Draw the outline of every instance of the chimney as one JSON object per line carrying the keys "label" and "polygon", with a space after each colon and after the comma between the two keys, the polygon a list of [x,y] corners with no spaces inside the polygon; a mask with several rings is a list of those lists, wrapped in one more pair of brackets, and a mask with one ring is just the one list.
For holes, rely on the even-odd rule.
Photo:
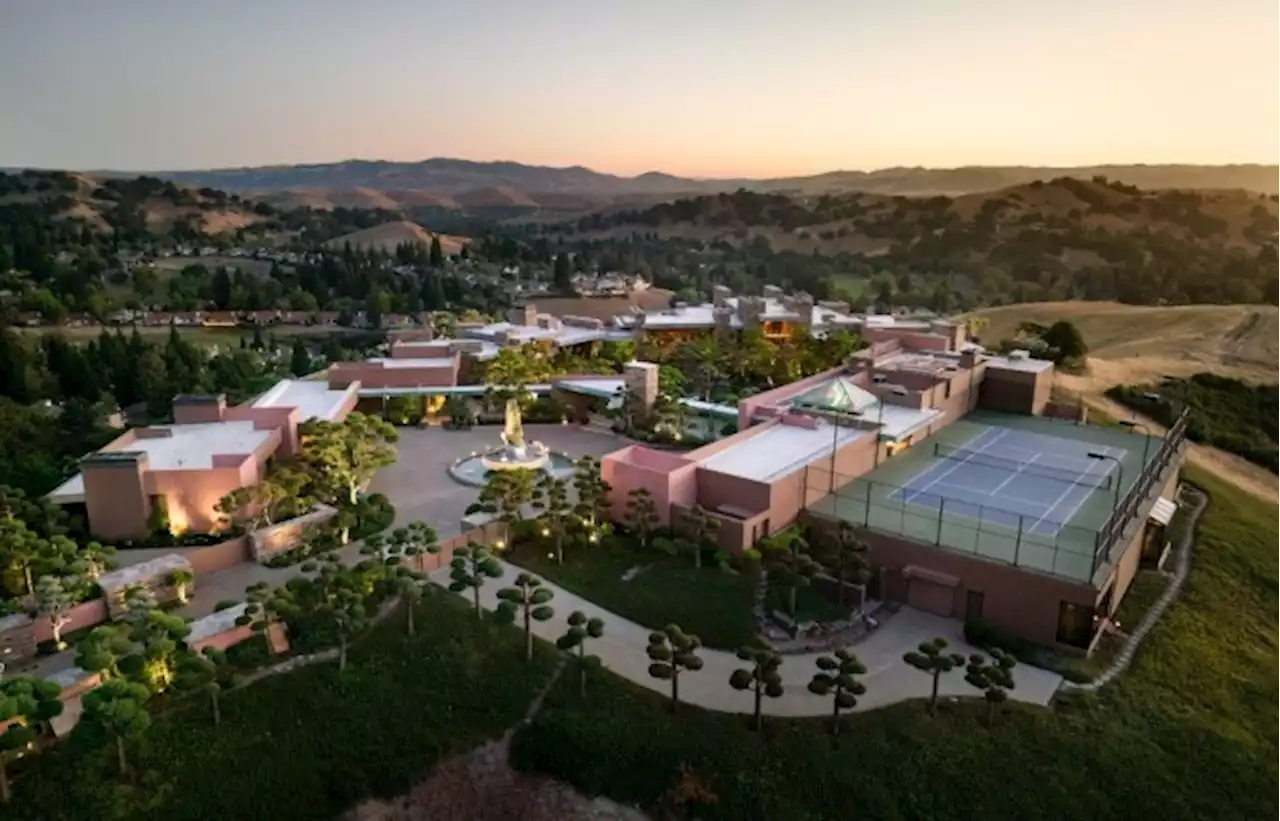
{"label": "chimney", "polygon": [[210,395],[181,394],[174,397],[172,401],[172,411],[175,424],[191,424],[215,422],[222,421],[226,408],[226,395]]}
{"label": "chimney", "polygon": [[718,307],[722,307],[726,305],[729,298],[733,295],[732,290],[725,286],[721,285],[712,285],[713,306]]}

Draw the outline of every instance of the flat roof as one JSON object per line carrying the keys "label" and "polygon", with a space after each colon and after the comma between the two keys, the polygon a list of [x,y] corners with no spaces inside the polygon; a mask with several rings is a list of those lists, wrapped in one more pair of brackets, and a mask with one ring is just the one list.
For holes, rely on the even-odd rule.
{"label": "flat roof", "polygon": [[1053,367],[1053,361],[1028,358],[1017,358],[1009,356],[1000,356],[986,355],[981,359],[990,367],[1000,369],[1025,372],[1038,373]]}
{"label": "flat roof", "polygon": [[451,368],[454,364],[454,357],[430,357],[418,358],[414,357],[398,358],[388,358],[380,357],[370,358],[367,362],[379,364],[388,369],[397,368],[403,369],[416,368]]}
{"label": "flat roof", "polygon": [[[483,385],[457,385],[455,386],[418,386],[371,388],[360,388],[357,395],[363,398],[393,397],[400,396],[483,396],[489,386]],[[549,383],[525,386],[529,392],[539,395],[548,393],[552,387]]]}
{"label": "flat roof", "polygon": [[557,387],[569,391],[593,396],[611,398],[619,394],[624,388],[626,384],[625,379],[619,378],[602,377],[600,378],[587,378],[560,380],[553,383]]}
{"label": "flat roof", "polygon": [[960,364],[960,354],[937,351],[906,350],[890,354],[884,358],[876,360],[874,364],[877,370],[913,372],[936,376],[940,376],[968,369]]}
{"label": "flat roof", "polygon": [[868,432],[856,428],[836,427],[828,423],[820,423],[816,429],[786,424],[777,424],[758,434],[745,438],[724,450],[715,453],[699,464],[704,468],[757,481],[771,481],[832,452],[833,438],[837,448],[862,437]]}
{"label": "flat roof", "polygon": [[329,389],[327,382],[316,380],[283,380],[252,403],[252,407],[294,407],[300,411],[300,421],[315,419],[334,422],[339,411],[351,392],[349,388],[336,390]]}

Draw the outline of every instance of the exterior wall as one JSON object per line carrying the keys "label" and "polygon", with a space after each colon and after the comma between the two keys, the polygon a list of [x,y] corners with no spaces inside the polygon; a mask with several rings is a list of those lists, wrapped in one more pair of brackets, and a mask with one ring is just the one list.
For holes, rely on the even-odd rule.
{"label": "exterior wall", "polygon": [[954,350],[954,341],[951,337],[918,330],[910,330],[888,326],[864,326],[859,333],[866,342],[873,343],[898,341],[905,347],[921,350],[939,351],[943,352]]}
{"label": "exterior wall", "polygon": [[293,548],[297,545],[308,528],[322,524],[333,518],[337,512],[334,508],[324,505],[317,505],[315,509],[304,515],[255,531],[246,538],[246,557],[260,562],[265,559]]}
{"label": "exterior wall", "polygon": [[708,509],[714,510],[724,507],[734,508],[753,514],[769,510],[770,506],[772,486],[768,483],[731,475],[700,467],[697,471],[697,503]]}
{"label": "exterior wall", "polygon": [[226,410],[226,403],[225,396],[179,396],[174,398],[172,405],[172,411],[175,424],[188,424],[216,422],[221,420]]}
{"label": "exterior wall", "polygon": [[[949,617],[964,619],[967,594],[971,591],[983,593],[983,619],[1027,640],[1050,646],[1056,643],[1060,602],[1069,601],[1093,607],[1096,593],[1090,586],[1020,568],[1005,565],[877,532],[859,529],[859,537],[868,547],[868,559],[879,574],[880,596],[886,600],[908,602],[912,577],[949,585],[952,591]],[[809,520],[821,527],[834,527],[834,520],[807,514]]]}
{"label": "exterior wall", "polygon": [[601,476],[612,487],[611,502],[611,516],[616,522],[624,521],[628,496],[634,489],[647,489],[653,497],[661,524],[669,524],[671,520],[671,508],[673,504],[691,507],[697,503],[697,465],[687,458],[638,446],[630,446],[620,451],[608,454],[601,459]]}
{"label": "exterior wall", "polygon": [[428,573],[449,565],[456,549],[462,546],[475,543],[494,545],[508,540],[508,529],[505,523],[494,521],[480,527],[474,528],[438,543],[438,553],[430,554],[424,553],[404,560],[406,565],[420,572]]}
{"label": "exterior wall", "polygon": [[1139,509],[1141,526],[1133,527],[1129,539],[1122,550],[1118,553],[1113,571],[1106,581],[1100,586],[1097,601],[1100,605],[1111,590],[1110,606],[1105,609],[1105,615],[1112,616],[1118,609],[1134,578],[1140,569],[1142,549],[1147,530],[1151,525],[1149,519],[1150,509],[1158,497],[1173,498],[1176,492],[1179,479],[1178,469],[1171,469],[1157,493],[1152,494]]}
{"label": "exterior wall", "polygon": [[271,452],[260,458],[264,460],[272,455],[278,450],[281,456],[296,456],[300,448],[297,430],[300,420],[300,413],[297,408],[284,406],[256,407],[242,405],[225,410],[222,421],[253,421],[256,430],[279,430],[279,441],[272,446]]}
{"label": "exterior wall", "polygon": [[[145,453],[138,453],[136,457],[92,455],[81,462],[85,503],[89,526],[94,535],[107,539],[119,539],[146,535],[152,505],[146,479],[148,460]],[[117,453],[136,439],[131,431],[102,449]],[[123,440],[128,440],[119,448],[115,446]]]}
{"label": "exterior wall", "polygon": [[248,537],[239,536],[216,545],[193,548],[177,548],[172,551],[185,557],[191,565],[191,569],[197,576],[217,572],[250,560]]}
{"label": "exterior wall", "polygon": [[1049,401],[1053,379],[1053,368],[1038,372],[1009,370],[988,366],[980,393],[981,406],[985,409],[1030,415],[1042,415]]}
{"label": "exterior wall", "polygon": [[[108,620],[107,604],[104,598],[99,597],[77,604],[66,613],[70,620],[62,629],[63,635],[102,623]],[[35,642],[52,641],[53,635],[52,626],[48,618],[42,616],[35,619],[32,626]]]}
{"label": "exterior wall", "polygon": [[740,400],[738,407],[738,429],[744,432],[750,425],[758,409],[777,404],[848,371],[843,365],[801,380]]}
{"label": "exterior wall", "polygon": [[364,389],[408,387],[452,387],[458,384],[459,358],[453,355],[451,365],[447,367],[387,367],[381,362],[344,362],[333,365],[327,373],[330,389],[340,389],[358,381]]}

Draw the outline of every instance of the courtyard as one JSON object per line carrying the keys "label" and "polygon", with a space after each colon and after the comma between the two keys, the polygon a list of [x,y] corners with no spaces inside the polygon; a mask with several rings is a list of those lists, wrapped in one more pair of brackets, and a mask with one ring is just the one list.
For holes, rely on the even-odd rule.
{"label": "courtyard", "polygon": [[[458,482],[449,475],[448,468],[458,459],[499,447],[502,427],[496,426],[479,426],[466,430],[451,430],[440,428],[400,428],[397,446],[398,456],[396,463],[379,471],[369,488],[370,492],[385,494],[396,508],[394,527],[421,520],[432,525],[442,540],[461,533],[461,521],[468,506],[477,500],[478,489]],[[575,426],[530,424],[525,426],[525,435],[530,442],[543,442],[550,450],[564,452],[575,459],[587,455],[598,457],[622,446],[621,441],[614,436],[581,429]]]}

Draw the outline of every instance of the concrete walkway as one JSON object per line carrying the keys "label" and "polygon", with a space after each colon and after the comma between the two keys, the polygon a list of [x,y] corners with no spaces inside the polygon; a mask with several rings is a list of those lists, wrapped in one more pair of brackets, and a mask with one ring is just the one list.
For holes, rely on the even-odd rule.
{"label": "concrete walkway", "polygon": [[[858,711],[875,709],[911,699],[928,698],[931,686],[931,677],[905,664],[902,655],[927,640],[940,636],[947,638],[953,651],[967,655],[979,651],[963,641],[961,623],[904,607],[861,643],[852,648],[870,672],[861,678],[868,691],[859,701]],[[650,629],[623,618],[545,580],[543,585],[554,591],[554,618],[534,625],[534,634],[552,642],[567,629],[566,619],[575,609],[605,621],[605,636],[588,642],[587,651],[600,657],[605,667],[639,685],[668,696],[670,683],[649,677],[646,650]],[[752,713],[754,699],[749,692],[733,690],[728,683],[732,671],[745,665],[731,652],[702,649],[703,670],[681,674],[680,693],[682,702],[719,712]],[[806,686],[817,669],[815,662],[820,653],[786,656],[780,670],[785,689],[783,697],[765,700],[764,711],[775,716],[821,716],[830,714],[831,701],[809,693]],[[1063,681],[1060,675],[1021,664],[1014,670],[1016,686],[1010,698],[1046,706]],[[489,580],[481,590],[481,606],[492,611],[497,605],[497,591],[512,581],[521,569],[504,562],[505,575],[501,579]],[[961,670],[943,676],[940,685],[940,696],[977,697],[980,692],[964,682]],[[443,568],[432,573],[431,581],[447,587],[450,569]],[[464,594],[470,601],[471,590]]]}

